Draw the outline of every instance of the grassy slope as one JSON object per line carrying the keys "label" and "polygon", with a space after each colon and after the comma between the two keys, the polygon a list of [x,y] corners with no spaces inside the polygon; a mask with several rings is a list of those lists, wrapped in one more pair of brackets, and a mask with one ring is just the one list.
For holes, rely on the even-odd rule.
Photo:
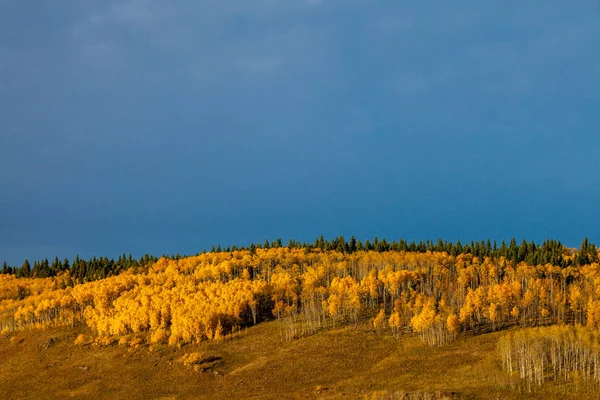
{"label": "grassy slope", "polygon": [[[493,361],[498,333],[462,337],[453,344],[443,348],[434,348],[423,345],[416,337],[405,336],[398,340],[388,334],[379,334],[364,327],[343,329],[321,333],[285,344],[279,343],[279,331],[275,321],[253,327],[240,337],[218,344],[205,344],[179,349],[163,346],[149,350],[148,345],[132,350],[122,346],[76,346],[72,344],[78,333],[64,329],[19,332],[0,339],[0,392],[5,399],[49,398],[130,399],[232,399],[243,398],[272,399],[401,398],[400,392],[440,392],[451,398],[481,399],[530,398],[566,398],[575,385],[548,385],[530,394],[500,387],[500,373]],[[211,372],[199,373],[183,366],[181,359],[185,352],[206,351],[222,356],[223,364],[218,368],[219,374]],[[42,348],[50,337],[56,340],[47,350]],[[574,398],[582,399],[595,397],[579,393]]]}

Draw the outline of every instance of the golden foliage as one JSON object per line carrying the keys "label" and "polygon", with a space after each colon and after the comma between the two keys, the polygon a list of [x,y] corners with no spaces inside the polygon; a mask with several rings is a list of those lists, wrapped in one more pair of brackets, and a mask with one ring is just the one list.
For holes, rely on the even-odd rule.
{"label": "golden foliage", "polygon": [[579,323],[594,331],[600,330],[600,267],[596,264],[580,267],[561,268],[550,265],[512,264],[504,259],[479,259],[465,253],[455,257],[446,253],[368,252],[363,251],[347,254],[334,251],[276,248],[204,254],[175,260],[162,259],[137,273],[129,271],[102,280],[74,285],[68,274],[52,278],[36,279],[0,275],[0,331],[4,332],[33,328],[86,324],[101,338],[135,336],[144,336],[146,342],[176,345],[207,340],[220,340],[241,327],[275,317],[280,323],[282,340],[288,340],[323,329],[370,320],[374,329],[390,329],[396,336],[404,327],[417,333],[429,344],[442,346],[463,330],[474,330],[484,327],[499,329],[513,325],[528,326],[556,323]]}
{"label": "golden foliage", "polygon": [[87,343],[87,339],[85,335],[83,334],[79,334],[76,339],[74,343],[76,345],[82,345]]}
{"label": "golden foliage", "polygon": [[381,309],[378,313],[373,319],[372,324],[374,329],[379,330],[385,328],[386,318],[385,310]]}

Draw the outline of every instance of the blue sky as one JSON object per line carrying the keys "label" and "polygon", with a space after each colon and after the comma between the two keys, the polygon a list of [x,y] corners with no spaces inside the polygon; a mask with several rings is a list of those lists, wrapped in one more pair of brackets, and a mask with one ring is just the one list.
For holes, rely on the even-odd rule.
{"label": "blue sky", "polygon": [[425,239],[557,239],[576,247],[584,236],[600,243],[600,23],[600,4],[596,1],[464,1],[442,2],[419,1],[239,0],[201,1],[118,0],[39,0],[34,4],[20,0],[0,0],[0,259],[16,265],[28,258],[130,254],[195,253],[214,244],[245,244],[277,238],[311,240],[317,235]]}

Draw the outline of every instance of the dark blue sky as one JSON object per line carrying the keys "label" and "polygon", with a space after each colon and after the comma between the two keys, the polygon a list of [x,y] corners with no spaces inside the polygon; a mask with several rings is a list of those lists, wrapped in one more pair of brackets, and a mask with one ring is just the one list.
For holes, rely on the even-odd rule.
{"label": "dark blue sky", "polygon": [[34,4],[20,0],[0,0],[0,259],[19,265],[25,257],[34,258],[155,253],[195,253],[214,244],[243,244],[278,237],[312,241],[316,235],[424,239],[557,239],[576,247],[584,236],[600,243],[600,3],[593,1],[466,1],[440,2],[419,1],[239,0],[200,1],[119,0],[39,0]]}

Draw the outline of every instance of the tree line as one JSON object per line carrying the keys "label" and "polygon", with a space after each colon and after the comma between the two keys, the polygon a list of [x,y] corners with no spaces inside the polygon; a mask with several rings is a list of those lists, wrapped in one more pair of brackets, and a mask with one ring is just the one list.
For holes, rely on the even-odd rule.
{"label": "tree line", "polygon": [[[210,253],[237,251],[249,251],[253,254],[259,249],[281,248],[313,250],[332,251],[349,254],[362,251],[374,251],[378,252],[399,251],[422,253],[431,252],[445,252],[451,255],[470,254],[481,259],[488,257],[492,259],[503,258],[513,263],[524,262],[531,265],[553,264],[562,268],[589,264],[598,261],[597,247],[586,237],[573,257],[568,259],[562,256],[571,251],[558,240],[546,240],[540,245],[532,241],[523,240],[520,244],[514,237],[507,243],[502,240],[499,246],[495,240],[472,241],[464,244],[459,240],[455,242],[439,239],[436,243],[430,240],[415,242],[402,239],[395,241],[381,240],[376,236],[371,240],[363,242],[352,236],[348,241],[342,236],[329,240],[320,235],[311,243],[292,240],[285,246],[280,238],[272,241],[266,240],[262,243],[252,243],[247,246],[228,246],[224,249],[219,245],[211,247]],[[138,259],[122,254],[117,260],[105,257],[93,257],[87,260],[76,257],[72,265],[66,257],[61,262],[57,256],[50,264],[48,259],[33,262],[33,266],[27,258],[20,267],[7,265],[5,261],[0,270],[0,274],[10,274],[20,277],[51,277],[68,270],[71,276],[79,282],[91,281],[119,274],[121,271],[147,265],[158,260],[155,256],[146,254]],[[166,259],[177,260],[187,257],[177,254],[161,256]],[[205,254],[206,250],[195,255]]]}
{"label": "tree line", "polygon": [[[39,261],[30,262],[27,258],[20,267],[14,266],[9,266],[5,261],[0,270],[0,274],[7,274],[16,276],[18,278],[43,278],[54,277],[62,273],[67,272],[75,282],[84,282],[96,280],[116,275],[125,270],[147,265],[158,260],[158,258],[154,256],[146,254],[139,259],[132,258],[132,255],[127,256],[123,254],[116,260],[112,258],[95,256],[87,260],[76,256],[72,263],[66,257],[62,261],[56,256],[51,263],[47,258]],[[175,258],[174,255],[169,258]]]}

